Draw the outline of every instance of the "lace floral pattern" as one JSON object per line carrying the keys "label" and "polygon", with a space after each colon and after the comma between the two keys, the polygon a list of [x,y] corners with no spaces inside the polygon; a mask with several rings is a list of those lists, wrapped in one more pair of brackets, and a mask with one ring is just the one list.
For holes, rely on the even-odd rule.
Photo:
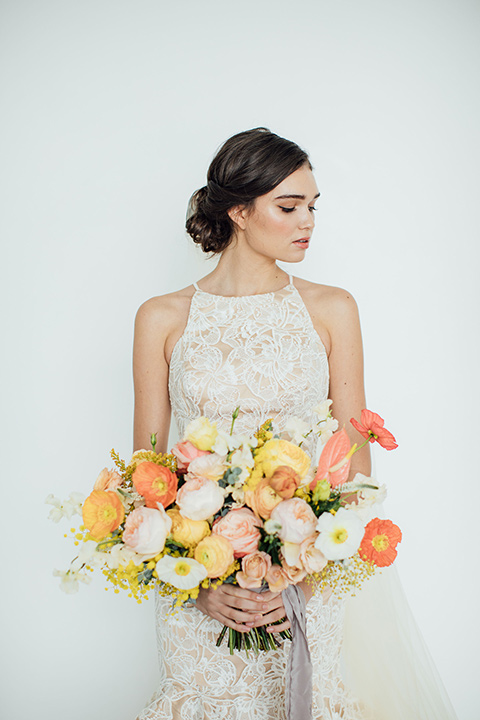
{"label": "lace floral pattern", "polygon": [[[190,420],[202,414],[226,428],[230,427],[232,410],[240,404],[240,413],[235,426],[236,433],[249,433],[270,417],[280,430],[286,418],[295,415],[310,423],[314,418],[312,408],[328,396],[329,374],[326,352],[301,297],[290,278],[287,286],[276,292],[246,297],[226,297],[213,295],[196,288],[184,332],[174,348],[170,366],[169,393],[180,436]],[[175,616],[167,616],[172,602],[156,593],[156,622],[160,671],[159,689],[137,720],[286,720],[284,706],[284,678],[289,649],[288,641],[278,650],[247,657],[244,651],[230,655],[226,643],[218,649],[215,644],[222,625],[193,607],[179,610]],[[360,708],[347,696],[341,681],[340,658],[344,604],[333,597],[325,604],[321,595],[315,594],[307,606],[307,627],[313,667],[313,719],[318,720],[361,720]],[[313,454],[316,439],[314,435],[304,447]]]}

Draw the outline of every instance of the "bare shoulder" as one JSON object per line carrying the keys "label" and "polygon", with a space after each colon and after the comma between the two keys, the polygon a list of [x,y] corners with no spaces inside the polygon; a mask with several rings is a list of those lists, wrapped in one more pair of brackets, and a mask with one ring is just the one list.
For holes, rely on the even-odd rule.
{"label": "bare shoulder", "polygon": [[183,289],[162,295],[152,297],[144,302],[139,308],[136,314],[136,327],[156,328],[157,329],[162,328],[167,332],[180,323],[181,324],[182,318],[187,316],[194,291],[193,285],[190,285]]}
{"label": "bare shoulder", "polygon": [[333,336],[340,332],[344,332],[350,328],[355,327],[359,324],[357,304],[352,294],[344,288],[315,283],[299,278],[294,278],[294,284],[300,294],[311,317],[314,326],[329,355],[332,345]]}

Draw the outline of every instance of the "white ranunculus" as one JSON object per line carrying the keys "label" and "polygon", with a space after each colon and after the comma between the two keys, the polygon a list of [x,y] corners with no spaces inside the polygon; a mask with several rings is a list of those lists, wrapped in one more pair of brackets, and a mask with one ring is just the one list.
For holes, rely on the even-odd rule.
{"label": "white ranunculus", "polygon": [[187,480],[204,477],[204,478],[216,481],[220,480],[227,468],[225,461],[226,457],[225,455],[220,455],[214,452],[210,454],[197,457],[189,463],[187,476]]}
{"label": "white ranunculus", "polygon": [[205,566],[193,558],[183,557],[173,557],[166,555],[156,563],[156,570],[159,580],[163,582],[168,583],[179,589],[187,590],[198,586],[200,582],[207,577],[207,570]]}
{"label": "white ranunculus", "polygon": [[196,479],[187,480],[177,493],[176,501],[180,511],[181,515],[192,520],[206,520],[216,513],[223,506],[225,494],[222,488],[214,481],[202,478],[194,478]]}
{"label": "white ranunculus", "polygon": [[319,534],[315,542],[315,547],[319,549],[328,560],[339,560],[347,558],[355,554],[359,547],[364,535],[364,525],[361,519],[354,511],[340,508],[335,515],[327,512],[322,514],[318,520],[316,528]]}
{"label": "white ranunculus", "polygon": [[158,509],[145,507],[138,507],[129,514],[125,523],[125,527],[122,538],[124,543],[135,552],[141,555],[147,555],[154,556],[163,550],[166,539],[171,529],[172,523],[172,519],[165,511],[162,505],[158,503]]}

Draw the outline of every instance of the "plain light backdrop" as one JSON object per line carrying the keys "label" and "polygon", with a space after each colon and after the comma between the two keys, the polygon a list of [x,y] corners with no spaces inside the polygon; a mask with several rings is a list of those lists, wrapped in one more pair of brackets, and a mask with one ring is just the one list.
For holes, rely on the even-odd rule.
{"label": "plain light backdrop", "polygon": [[153,607],[106,591],[101,577],[72,597],[61,593],[52,568],[65,568],[75,549],[63,536],[71,523],[50,523],[44,499],[50,491],[64,499],[73,489],[89,493],[113,446],[127,460],[132,449],[131,349],[135,311],[146,298],[186,286],[214,267],[185,235],[184,220],[189,195],[205,183],[206,169],[220,143],[236,132],[261,125],[296,142],[309,151],[320,192],[316,228],[306,261],[289,269],[296,276],[349,289],[359,303],[364,339],[368,407],[380,413],[400,444],[396,453],[376,452],[377,478],[389,486],[388,514],[404,531],[397,564],[411,606],[461,720],[478,719],[480,706],[472,671],[478,656],[478,338],[478,221],[480,6],[477,0],[243,0],[242,4],[225,1],[3,0],[0,4],[0,108],[2,280],[2,467],[2,716],[11,720],[132,720],[154,690],[157,675]]}

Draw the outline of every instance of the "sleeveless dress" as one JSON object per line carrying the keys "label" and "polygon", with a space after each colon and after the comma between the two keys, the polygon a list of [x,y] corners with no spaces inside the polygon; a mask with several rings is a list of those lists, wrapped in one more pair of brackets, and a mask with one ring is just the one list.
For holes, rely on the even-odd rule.
{"label": "sleeveless dress", "polygon": [[[266,419],[271,418],[279,431],[288,417],[294,415],[310,423],[314,420],[312,408],[328,397],[329,371],[326,352],[300,295],[289,275],[289,283],[278,291],[250,296],[218,296],[201,290],[196,283],[185,330],[175,346],[171,357],[169,387],[172,408],[181,438],[188,422],[201,414],[229,430],[233,409],[241,406],[234,432],[251,434]],[[226,642],[219,649],[214,644],[223,626],[194,607],[182,608],[175,616],[167,615],[172,601],[155,593],[155,607],[160,676],[159,688],[137,720],[285,720],[284,697],[284,678],[290,643],[286,641],[279,650],[246,655],[244,651],[230,655]],[[358,704],[349,697],[341,681],[340,654],[342,643],[344,601],[331,597],[325,604],[321,595],[316,593],[307,605],[307,629],[313,668],[313,720],[359,720],[364,717]],[[315,435],[306,449],[315,454]]]}

